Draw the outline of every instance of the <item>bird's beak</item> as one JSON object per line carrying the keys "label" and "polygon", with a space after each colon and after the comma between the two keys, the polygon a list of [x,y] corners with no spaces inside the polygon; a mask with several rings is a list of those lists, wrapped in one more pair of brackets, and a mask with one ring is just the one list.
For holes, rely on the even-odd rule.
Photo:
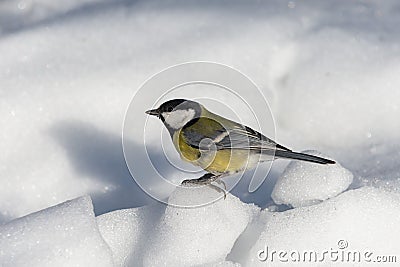
{"label": "bird's beak", "polygon": [[152,109],[154,110],[149,110],[145,112],[146,114],[155,116],[159,116],[160,112],[158,109]]}

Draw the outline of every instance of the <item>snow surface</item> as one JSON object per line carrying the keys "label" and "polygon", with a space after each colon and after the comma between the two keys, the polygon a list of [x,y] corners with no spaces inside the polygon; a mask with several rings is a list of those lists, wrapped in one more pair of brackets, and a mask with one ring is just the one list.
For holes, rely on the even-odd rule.
{"label": "snow surface", "polygon": [[[400,186],[400,124],[397,120],[400,116],[400,27],[400,4],[397,0],[379,1],[280,1],[198,1],[66,0],[2,0],[0,4],[0,216],[1,232],[10,231],[22,242],[1,244],[0,265],[6,265],[12,260],[15,266],[25,266],[28,255],[32,267],[39,261],[53,260],[60,266],[69,264],[61,258],[42,259],[49,247],[75,249],[86,239],[94,244],[81,252],[98,249],[95,262],[109,263],[110,250],[104,245],[104,239],[111,249],[116,266],[138,259],[137,265],[159,261],[150,257],[150,243],[158,248],[162,243],[170,252],[179,250],[165,239],[174,233],[174,240],[183,249],[195,246],[178,232],[178,226],[200,240],[201,251],[205,252],[206,239],[201,239],[199,223],[190,219],[191,209],[174,215],[172,207],[166,208],[149,197],[137,186],[127,170],[122,151],[121,136],[124,114],[134,93],[148,77],[171,65],[194,60],[209,60],[233,66],[249,76],[260,88],[270,103],[276,124],[276,141],[295,150],[314,149],[329,155],[354,175],[351,189],[370,186],[336,195],[319,183],[311,185],[320,189],[317,199],[331,198],[311,207],[301,207],[282,212],[273,202],[271,195],[276,182],[289,162],[281,159],[275,162],[267,179],[255,193],[247,193],[250,175],[246,175],[232,191],[233,196],[213,204],[222,215],[238,214],[239,218],[203,217],[204,228],[214,222],[222,232],[230,230],[224,223],[233,221],[233,227],[223,244],[210,239],[208,245],[219,253],[196,258],[209,265],[232,265],[252,266],[256,252],[268,244],[286,246],[290,241],[292,249],[311,248],[313,240],[318,248],[334,246],[339,238],[345,238],[352,247],[365,242],[372,250],[388,255],[398,244],[398,194]],[[20,217],[84,195],[92,196],[95,214],[87,202],[76,205],[70,216],[59,216],[59,226],[79,224],[80,241],[70,232],[65,231],[65,241],[55,233],[54,214],[46,210],[14,221]],[[156,166],[170,177],[185,178],[180,171],[170,167],[158,147],[150,147]],[[238,201],[274,208],[275,212],[264,210],[250,218],[248,206]],[[157,121],[152,121],[153,131],[146,131],[150,141],[158,137],[162,125]],[[350,176],[343,172],[334,186],[343,191]],[[140,102],[143,112],[154,105],[154,99],[150,96]],[[155,253],[169,262],[179,259],[161,250]],[[29,249],[36,235],[46,243]],[[295,175],[304,179],[316,177],[314,171]],[[209,109],[225,115],[224,109],[212,104]],[[100,236],[92,216],[104,214],[98,220]],[[92,257],[84,255],[75,262],[85,263]],[[139,147],[142,141],[131,138],[132,147]],[[36,217],[49,229],[37,227]],[[178,224],[169,231],[165,231],[169,222]],[[20,225],[26,223],[30,230],[26,233]],[[145,119],[145,114],[138,114],[138,123]],[[12,259],[4,259],[14,253],[21,253]],[[24,237],[11,229],[21,229]],[[282,191],[276,189],[274,195],[282,195]],[[190,224],[177,222],[180,217]],[[233,211],[222,211],[224,205]],[[249,126],[257,128],[249,119]],[[189,263],[192,259],[180,259]]]}
{"label": "snow surface", "polygon": [[115,266],[134,266],[143,261],[144,245],[148,240],[149,236],[153,233],[154,228],[160,217],[165,209],[164,205],[158,204],[160,205],[147,206],[138,208],[119,210],[104,214],[98,217],[97,220],[100,232],[104,239],[110,247],[113,255]]}
{"label": "snow surface", "polygon": [[[349,171],[341,166],[340,163],[324,165],[310,163],[302,161],[292,161],[285,169],[282,174],[278,179],[276,183],[271,196],[275,203],[288,205],[295,207],[305,206],[314,204],[335,196],[346,190],[353,181],[353,174]],[[307,150],[302,153],[328,158],[330,158],[316,151]]]}
{"label": "snow surface", "polygon": [[[400,230],[397,226],[400,222],[400,197],[399,193],[388,192],[382,189],[364,187],[364,188],[348,191],[335,198],[326,201],[320,204],[307,207],[303,207],[283,212],[274,212],[262,211],[262,216],[266,222],[257,242],[253,246],[250,251],[246,266],[264,266],[268,263],[272,266],[289,266],[295,262],[280,262],[275,255],[275,261],[271,262],[271,257],[264,262],[258,260],[257,255],[260,250],[265,250],[266,245],[270,250],[290,252],[294,250],[299,251],[314,251],[321,254],[323,251],[332,249],[340,252],[338,241],[345,240],[349,246],[342,251],[358,251],[362,253],[368,251],[373,253],[370,259],[375,260],[374,256],[383,255],[394,255],[398,256],[400,244]],[[344,262],[349,266],[368,266],[362,257],[360,262]],[[336,262],[328,261],[322,262],[327,266],[343,265],[342,260]],[[304,262],[295,266],[321,266],[321,263]],[[375,264],[371,261],[370,264]]]}
{"label": "snow surface", "polygon": [[[169,206],[167,207],[163,216],[154,229],[154,233],[147,244],[144,255],[143,262],[144,266],[191,266],[221,261],[225,259],[239,235],[242,233],[253,216],[260,209],[252,204],[246,204],[242,202],[237,198],[229,194],[225,200],[221,200],[205,206],[194,208],[184,208]],[[208,187],[197,188],[193,187],[177,189],[168,200],[172,203],[199,203],[201,199],[205,204],[216,198],[215,194],[222,194]]]}
{"label": "snow surface", "polygon": [[12,221],[0,227],[0,265],[5,267],[26,266],[113,266],[113,257],[110,249],[101,236],[94,215],[92,203],[90,197],[86,196],[46,209]]}
{"label": "snow surface", "polygon": [[[205,206],[194,208],[181,208],[159,204],[138,208],[114,211],[100,216],[96,220],[93,213],[90,198],[86,197],[67,202],[13,221],[0,227],[0,261],[3,266],[175,266],[264,266],[267,262],[259,260],[260,251],[276,251],[297,252],[312,251],[319,253],[318,259],[327,250],[369,253],[369,260],[374,261],[378,255],[393,255],[398,257],[400,231],[397,226],[400,222],[400,194],[369,186],[358,189],[347,191],[338,196],[312,206],[296,208],[282,212],[260,211],[255,205],[242,203],[238,198],[229,194],[225,200],[221,200]],[[176,198],[182,198],[187,201],[214,200],[218,192],[208,187],[199,188],[182,188],[174,192],[170,198],[170,202],[176,202]],[[288,263],[280,261],[270,255],[266,260],[270,266],[284,266]],[[343,266],[342,261],[334,262],[325,257],[325,261],[314,265]],[[361,255],[361,261],[350,262],[347,266],[363,266],[367,263]],[[347,243],[346,247],[339,249],[339,240]],[[300,266],[311,266],[309,261],[300,262]]]}

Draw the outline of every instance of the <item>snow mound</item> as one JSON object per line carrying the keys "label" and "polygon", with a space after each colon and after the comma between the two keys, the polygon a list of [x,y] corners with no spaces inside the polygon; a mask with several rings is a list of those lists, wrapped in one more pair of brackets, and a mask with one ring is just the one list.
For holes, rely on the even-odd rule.
{"label": "snow mound", "polygon": [[[318,203],[322,201],[336,196],[346,190],[353,180],[353,174],[338,163],[334,164],[325,165],[310,163],[302,161],[292,161],[286,168],[276,183],[271,196],[275,203],[290,205],[294,207],[307,206]],[[303,151],[304,153],[322,157],[330,158],[316,151],[311,150]]]}
{"label": "snow mound", "polygon": [[[361,261],[353,262],[351,257],[349,262],[353,266],[364,266],[368,260],[373,261],[378,260],[377,255],[398,255],[400,244],[400,212],[400,197],[398,193],[388,192],[384,190],[370,187],[364,187],[359,189],[347,191],[339,196],[313,206],[297,208],[284,212],[263,212],[266,222],[259,239],[251,249],[246,266],[264,266],[268,263],[274,263],[270,266],[289,266],[294,263],[290,257],[290,253],[294,251],[294,257],[306,251],[312,251],[317,253],[318,259],[322,259],[322,253],[327,250],[328,252],[340,251],[336,255],[339,259],[334,262],[335,256],[325,255],[325,260],[317,266],[343,263],[341,261],[344,252],[346,258],[348,253],[359,255]],[[281,262],[276,253],[273,262],[271,256],[272,251],[287,251],[286,257],[287,262]],[[299,262],[309,267],[314,261]],[[265,262],[259,260],[260,253],[262,258]]]}
{"label": "snow mound", "polygon": [[113,261],[111,251],[100,235],[94,215],[92,203],[90,197],[84,196],[46,209],[12,221],[0,227],[0,262],[2,267],[11,266],[13,267],[24,266],[113,266]]}
{"label": "snow mound", "polygon": [[141,261],[142,249],[143,245],[147,240],[148,236],[159,218],[159,215],[165,207],[161,205],[147,206],[138,208],[119,210],[104,214],[98,217],[97,220],[100,232],[105,240],[112,250],[115,266],[135,266]]}
{"label": "snow mound", "polygon": [[[199,265],[223,261],[233,246],[235,241],[245,228],[258,208],[252,204],[246,204],[242,202],[237,198],[229,194],[225,199],[221,199],[213,203],[193,208],[182,208],[174,206],[168,206],[164,214],[157,225],[154,230],[154,234],[147,244],[145,250],[143,262],[145,266],[188,266]],[[192,188],[179,188],[169,197],[169,202],[190,204],[203,202],[208,203],[210,199],[216,199],[220,193],[208,187]]]}

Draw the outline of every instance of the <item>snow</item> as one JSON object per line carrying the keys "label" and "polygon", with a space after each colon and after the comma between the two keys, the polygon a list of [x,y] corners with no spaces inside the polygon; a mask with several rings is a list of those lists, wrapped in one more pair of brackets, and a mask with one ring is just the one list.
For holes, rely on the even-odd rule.
{"label": "snow", "polygon": [[143,260],[144,246],[156,223],[163,212],[166,206],[158,205],[152,205],[138,208],[119,210],[107,213],[97,217],[97,221],[101,235],[110,247],[112,252],[115,266],[133,266]]}
{"label": "snow", "polygon": [[242,202],[237,198],[229,194],[226,199],[209,203],[221,194],[221,193],[208,187],[190,187],[177,189],[168,200],[172,203],[181,203],[197,205],[202,202],[206,204],[199,207],[180,207],[168,206],[163,216],[154,229],[154,234],[150,239],[146,246],[143,260],[144,266],[191,266],[216,262],[224,260],[232,248],[235,241],[245,228],[253,216],[260,209],[251,204],[246,204]]}
{"label": "snow", "polygon": [[[324,165],[310,163],[302,161],[292,161],[285,169],[282,174],[278,179],[276,183],[271,196],[275,203],[289,205],[293,207],[300,207],[314,204],[335,196],[346,190],[353,181],[353,174],[349,171],[341,166],[340,163]],[[302,153],[328,158],[330,158],[316,151],[307,150]]]}
{"label": "snow", "polygon": [[[400,90],[399,2],[395,0],[381,1],[280,1],[198,1],[64,0],[2,0],[0,6],[0,203],[0,232],[14,234],[16,242],[1,240],[0,266],[46,265],[71,266],[78,262],[85,266],[111,265],[111,253],[116,267],[135,263],[182,262],[210,266],[252,266],[258,263],[255,254],[267,244],[294,249],[335,247],[339,238],[347,239],[350,247],[363,249],[362,245],[388,256],[398,244],[398,194],[400,190],[400,123]],[[143,192],[130,175],[124,159],[121,138],[125,112],[133,96],[146,79],[169,66],[193,60],[220,62],[238,69],[254,81],[268,100],[276,124],[266,134],[296,152],[308,149],[321,151],[339,163],[335,166],[316,166],[279,159],[274,162],[266,180],[256,192],[247,192],[251,175],[247,172],[227,198],[196,208],[165,207]],[[222,91],[211,92],[202,88],[196,91],[208,109],[232,118],[239,114],[243,122],[256,129],[257,124],[233,98]],[[154,165],[171,181],[193,178],[198,174],[188,174],[169,165],[156,141],[164,127],[157,119],[149,121],[146,137]],[[146,118],[144,111],[155,106],[155,92],[143,92],[134,116],[137,126],[127,137],[143,179],[156,180],[139,155],[143,140],[136,139]],[[199,195],[177,190],[170,198],[174,205],[202,200]],[[94,212],[88,198],[79,199],[52,208],[48,207],[89,194],[93,202]],[[56,257],[53,250],[58,248],[63,254],[67,248],[73,255]],[[154,188],[169,196],[174,188],[161,188],[154,184]],[[192,237],[196,239],[201,253],[195,255]],[[296,207],[284,212],[277,202]],[[169,142],[173,161],[181,162]],[[189,256],[178,258],[176,252],[182,250]],[[210,188],[202,197],[216,196]],[[75,228],[62,232],[56,226]],[[261,208],[262,212],[254,212],[253,203]],[[259,95],[245,95],[251,99],[258,99]],[[210,96],[222,101],[206,101]],[[267,172],[267,164],[259,168]],[[229,187],[232,180],[224,178]],[[213,234],[207,237],[205,228]],[[38,237],[41,242],[33,247]],[[44,258],[46,251],[52,257]]]}
{"label": "snow", "polygon": [[113,266],[113,260],[111,251],[100,235],[96,221],[94,216],[92,203],[90,197],[87,196],[72,200],[27,216],[12,221],[0,227],[0,260],[1,266],[101,266]]}
{"label": "snow", "polygon": [[[373,252],[369,259],[374,260],[377,255],[398,255],[398,249],[400,245],[400,231],[397,226],[400,222],[400,215],[398,211],[400,207],[400,195],[380,189],[368,187],[348,191],[335,198],[330,199],[319,204],[307,207],[302,207],[282,212],[270,212],[266,210],[262,212],[263,220],[266,221],[258,240],[249,251],[248,258],[245,266],[264,266],[268,263],[272,266],[285,266],[294,262],[281,262],[275,257],[275,261],[271,262],[271,256],[265,261],[260,261],[257,257],[260,250],[277,251],[283,250],[288,252],[295,251],[301,252],[306,251],[314,251],[321,254],[326,250],[352,252]],[[341,259],[335,262],[326,257],[326,261],[322,262],[327,266],[336,266],[342,264]],[[367,266],[362,256],[360,262],[349,262],[348,266]],[[321,263],[300,262],[299,266],[320,266]],[[342,249],[338,247],[342,239]],[[347,241],[347,248],[343,245]],[[319,255],[319,260],[323,256]]]}
{"label": "snow", "polygon": [[[354,253],[360,253],[361,262],[354,262],[355,266],[364,266],[364,259],[374,260],[377,255],[397,255],[400,237],[400,231],[396,228],[400,221],[400,196],[397,192],[371,187],[350,190],[316,205],[296,208],[282,212],[262,210],[251,204],[245,204],[236,197],[229,194],[225,200],[214,201],[220,192],[208,187],[190,187],[177,189],[169,198],[172,203],[197,204],[203,202],[204,206],[188,207],[165,206],[161,203],[145,207],[113,211],[95,218],[90,198],[84,197],[64,203],[12,221],[0,227],[0,261],[3,266],[138,266],[264,266],[267,260],[274,266],[283,266],[288,262],[281,262],[270,254],[263,260],[259,259],[260,252],[283,251],[301,253],[305,251],[316,251],[320,260],[325,250]],[[323,263],[327,265],[338,263],[326,257]],[[307,262],[300,262],[300,266],[314,266]],[[347,246],[341,249],[337,247],[344,244]]]}

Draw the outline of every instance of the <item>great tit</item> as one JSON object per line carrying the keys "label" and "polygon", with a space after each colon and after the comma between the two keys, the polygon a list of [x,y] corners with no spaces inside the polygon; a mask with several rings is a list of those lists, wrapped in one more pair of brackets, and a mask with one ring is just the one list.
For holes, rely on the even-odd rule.
{"label": "great tit", "polygon": [[320,164],[334,164],[335,162],[331,160],[307,154],[295,152],[277,143],[258,132],[248,127],[208,111],[204,106],[194,101],[182,99],[173,99],[164,103],[158,108],[146,111],[147,114],[157,116],[164,124],[168,130],[177,151],[182,159],[200,167],[209,173],[198,179],[186,180],[182,183],[209,184],[214,181],[218,182],[218,178],[253,168],[260,162],[273,160],[276,158],[283,158],[307,161]]}

